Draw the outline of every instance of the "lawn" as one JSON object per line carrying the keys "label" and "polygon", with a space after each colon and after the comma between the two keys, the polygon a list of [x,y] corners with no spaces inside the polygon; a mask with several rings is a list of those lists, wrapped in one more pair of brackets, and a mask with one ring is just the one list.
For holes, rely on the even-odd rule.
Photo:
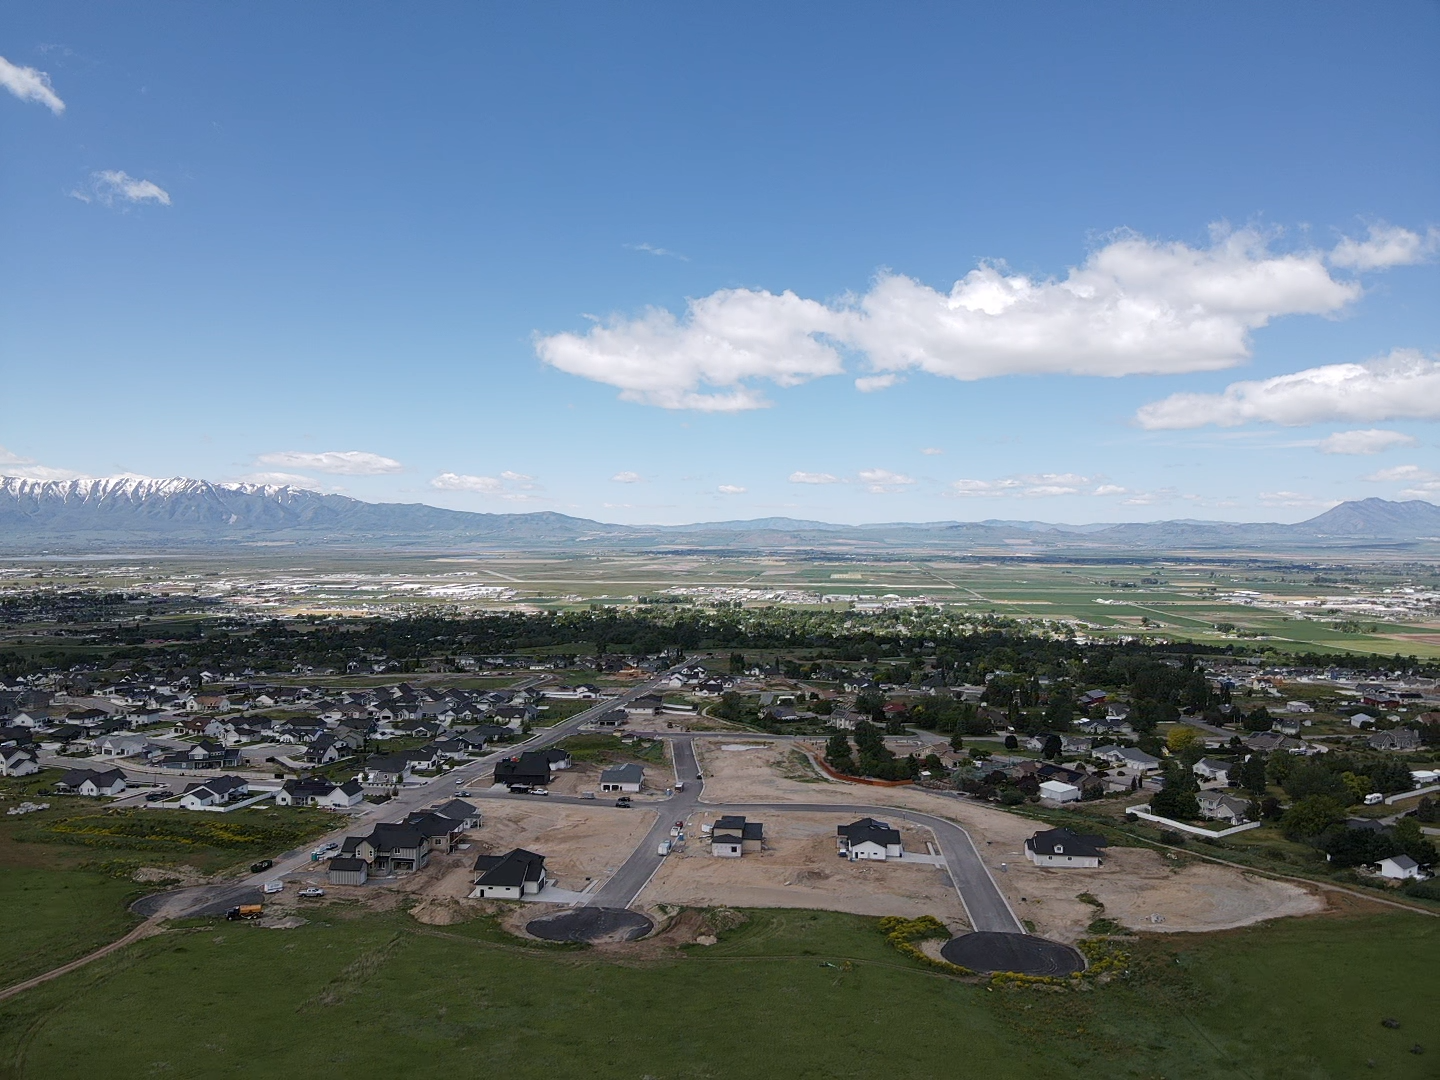
{"label": "lawn", "polygon": [[1129,979],[1081,993],[987,988],[931,973],[887,947],[872,919],[797,910],[753,912],[714,947],[689,946],[684,956],[619,963],[597,953],[530,949],[503,944],[493,934],[419,925],[400,913],[358,915],[338,907],[284,933],[220,923],[147,940],[88,969],[0,1005],[0,1077],[142,1076],[267,1078],[293,1075],[451,1077],[483,1070],[518,1078],[854,1077],[1243,1077],[1284,1080],[1370,1075],[1398,1078],[1433,1076],[1436,1046],[1428,1021],[1440,1006],[1440,921],[1412,915],[1334,915],[1203,937],[1157,935],[1136,945]]}

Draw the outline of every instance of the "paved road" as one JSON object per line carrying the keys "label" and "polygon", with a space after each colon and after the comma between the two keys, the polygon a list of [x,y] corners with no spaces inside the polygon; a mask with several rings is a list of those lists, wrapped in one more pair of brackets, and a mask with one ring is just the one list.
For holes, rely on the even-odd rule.
{"label": "paved road", "polygon": [[635,850],[605,884],[593,893],[586,906],[608,908],[628,908],[660,866],[665,857],[658,855],[659,844],[668,838],[673,823],[687,818],[697,804],[703,788],[690,737],[679,736],[670,739],[677,778],[686,786],[660,805],[655,822]]}
{"label": "paved road", "polygon": [[[537,733],[523,743],[509,744],[483,757],[467,763],[421,786],[402,788],[398,796],[385,803],[343,819],[343,824],[330,834],[276,857],[272,869],[221,884],[197,887],[146,897],[134,909],[148,916],[161,915],[174,919],[250,901],[265,881],[315,867],[308,855],[315,846],[361,831],[382,820],[399,820],[409,813],[446,799],[492,769],[496,761],[523,751],[543,749],[568,737],[583,725],[641,695],[654,691],[668,671],[647,682],[637,685],[618,697],[605,699],[588,709]],[[477,791],[476,797],[487,797]]]}

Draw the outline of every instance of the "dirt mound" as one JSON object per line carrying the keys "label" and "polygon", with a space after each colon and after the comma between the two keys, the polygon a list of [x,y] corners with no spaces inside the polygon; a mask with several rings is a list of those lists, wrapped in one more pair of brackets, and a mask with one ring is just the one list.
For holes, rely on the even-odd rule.
{"label": "dirt mound", "polygon": [[426,925],[445,926],[465,921],[468,916],[458,901],[450,897],[428,896],[411,907],[408,912],[416,921]]}
{"label": "dirt mound", "polygon": [[135,870],[131,876],[136,883],[153,884],[169,884],[188,887],[208,883],[212,880],[209,874],[187,865],[164,867],[141,867]]}
{"label": "dirt mound", "polygon": [[803,885],[821,881],[828,880],[831,876],[829,872],[818,869],[805,869],[794,874],[786,884]]}

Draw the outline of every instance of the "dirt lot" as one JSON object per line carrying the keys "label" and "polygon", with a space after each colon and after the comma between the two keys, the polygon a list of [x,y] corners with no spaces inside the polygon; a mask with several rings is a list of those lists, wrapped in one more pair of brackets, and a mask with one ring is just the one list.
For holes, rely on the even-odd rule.
{"label": "dirt lot", "polygon": [[[712,857],[699,826],[715,821],[716,813],[696,813],[687,822],[688,850],[670,855],[638,899],[643,906],[665,903],[699,907],[732,906],[817,908],[873,915],[935,915],[958,929],[965,925],[963,907],[943,870],[936,866],[895,862],[853,863],[837,857],[835,828],[848,819],[845,815],[797,813],[765,817],[765,850],[733,858]],[[907,850],[925,852],[929,831],[898,822]]]}
{"label": "dirt lot", "polygon": [[[1087,891],[1105,904],[1104,916],[1136,929],[1163,932],[1220,930],[1285,916],[1308,914],[1324,909],[1324,902],[1305,888],[1189,859],[1173,862],[1155,851],[1112,847],[1101,869],[1067,870],[1037,868],[1024,859],[1022,842],[1039,828],[1035,822],[1003,811],[910,788],[879,788],[828,781],[800,781],[790,747],[779,744],[744,750],[726,750],[719,740],[697,740],[696,747],[706,779],[706,801],[748,802],[775,801],[863,803],[905,807],[952,819],[968,830],[982,858],[1021,918],[1033,922],[1040,933],[1063,940],[1075,940],[1098,912],[1074,897]],[[1164,922],[1150,922],[1151,915],[1162,915]]]}
{"label": "dirt lot", "polygon": [[546,871],[562,889],[582,890],[590,877],[608,877],[633,851],[654,821],[654,814],[643,809],[619,810],[598,801],[595,808],[535,801],[486,800],[482,806],[483,826],[469,834],[471,863],[478,853],[500,854],[519,846],[546,855]]}

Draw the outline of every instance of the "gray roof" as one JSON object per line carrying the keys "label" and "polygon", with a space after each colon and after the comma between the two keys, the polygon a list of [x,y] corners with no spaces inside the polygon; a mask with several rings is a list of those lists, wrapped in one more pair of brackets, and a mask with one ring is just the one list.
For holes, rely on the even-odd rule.
{"label": "gray roof", "polygon": [[901,834],[887,823],[866,817],[847,825],[837,826],[837,835],[845,837],[850,845],[855,845],[869,841],[884,847],[901,844]]}
{"label": "gray roof", "polygon": [[544,856],[518,847],[503,856],[481,856],[477,858],[475,869],[484,871],[475,883],[480,886],[518,887],[529,881],[544,881]]}
{"label": "gray roof", "polygon": [[644,772],[643,767],[635,763],[627,763],[601,771],[601,783],[639,783],[643,782]]}
{"label": "gray roof", "polygon": [[1039,854],[1052,855],[1059,854],[1086,857],[1099,857],[1101,848],[1109,846],[1103,835],[1079,834],[1065,828],[1051,830],[1039,832],[1025,841],[1027,848]]}

